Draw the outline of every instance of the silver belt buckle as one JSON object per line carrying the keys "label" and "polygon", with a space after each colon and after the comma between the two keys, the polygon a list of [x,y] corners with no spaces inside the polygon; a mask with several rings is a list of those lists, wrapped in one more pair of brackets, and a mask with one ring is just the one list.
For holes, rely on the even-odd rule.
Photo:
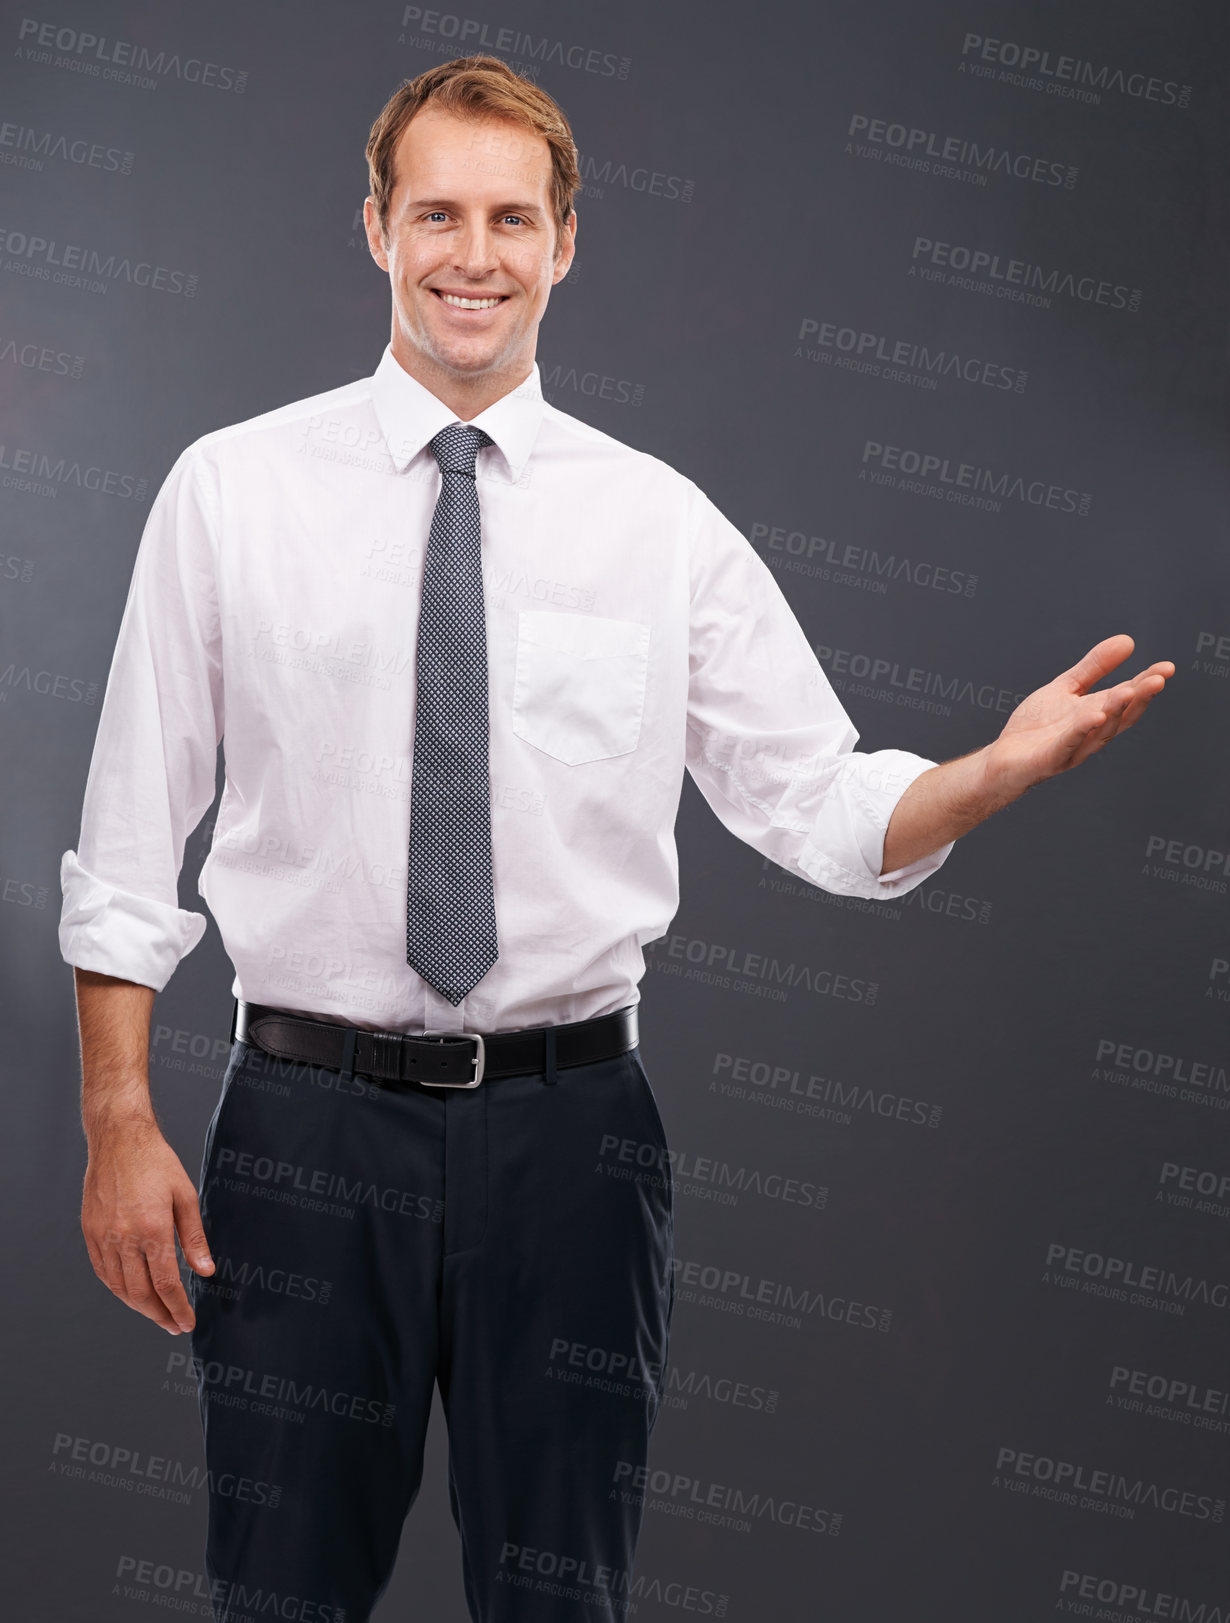
{"label": "silver belt buckle", "polygon": [[474,1061],[475,1069],[474,1074],[470,1079],[460,1082],[423,1080],[422,1085],[433,1086],[447,1086],[465,1088],[475,1088],[483,1078],[485,1067],[485,1044],[481,1034],[460,1032],[432,1031],[426,1030],[417,1035],[427,1038],[432,1037],[469,1040],[475,1044]]}

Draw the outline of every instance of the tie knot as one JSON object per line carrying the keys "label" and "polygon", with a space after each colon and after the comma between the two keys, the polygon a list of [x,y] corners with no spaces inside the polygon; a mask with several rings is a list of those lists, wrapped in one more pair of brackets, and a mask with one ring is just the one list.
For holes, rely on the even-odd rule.
{"label": "tie knot", "polygon": [[471,424],[455,423],[443,429],[433,437],[430,443],[442,473],[456,472],[474,478],[477,452],[482,447],[494,443],[484,430]]}

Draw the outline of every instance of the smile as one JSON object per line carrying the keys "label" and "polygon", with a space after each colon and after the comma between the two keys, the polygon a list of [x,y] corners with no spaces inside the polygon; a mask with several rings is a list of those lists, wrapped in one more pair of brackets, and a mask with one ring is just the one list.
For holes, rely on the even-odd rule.
{"label": "smile", "polygon": [[450,307],[469,310],[483,310],[493,308],[506,300],[507,295],[468,298],[432,288],[432,292]]}

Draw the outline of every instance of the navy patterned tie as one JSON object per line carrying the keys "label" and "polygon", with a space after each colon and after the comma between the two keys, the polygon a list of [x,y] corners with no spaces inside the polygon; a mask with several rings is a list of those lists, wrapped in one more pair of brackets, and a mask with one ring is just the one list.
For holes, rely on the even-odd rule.
{"label": "navy patterned tie", "polygon": [[491,846],[488,750],[489,702],[479,503],[474,475],[478,448],[494,443],[482,429],[458,422],[441,430],[430,443],[441,469],[441,487],[432,522],[423,572],[417,651],[415,740],[412,772],[407,913],[407,963],[455,1006],[498,959]]}

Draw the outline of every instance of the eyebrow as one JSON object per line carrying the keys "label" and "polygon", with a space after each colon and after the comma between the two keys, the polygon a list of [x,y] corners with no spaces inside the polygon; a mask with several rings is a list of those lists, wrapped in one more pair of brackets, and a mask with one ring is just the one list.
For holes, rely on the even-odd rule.
{"label": "eyebrow", "polygon": [[[492,205],[494,211],[502,213],[507,212],[515,212],[538,216],[543,212],[540,205],[516,201],[509,201]],[[407,201],[410,208],[454,208],[458,206],[456,200],[447,198],[412,198]]]}

